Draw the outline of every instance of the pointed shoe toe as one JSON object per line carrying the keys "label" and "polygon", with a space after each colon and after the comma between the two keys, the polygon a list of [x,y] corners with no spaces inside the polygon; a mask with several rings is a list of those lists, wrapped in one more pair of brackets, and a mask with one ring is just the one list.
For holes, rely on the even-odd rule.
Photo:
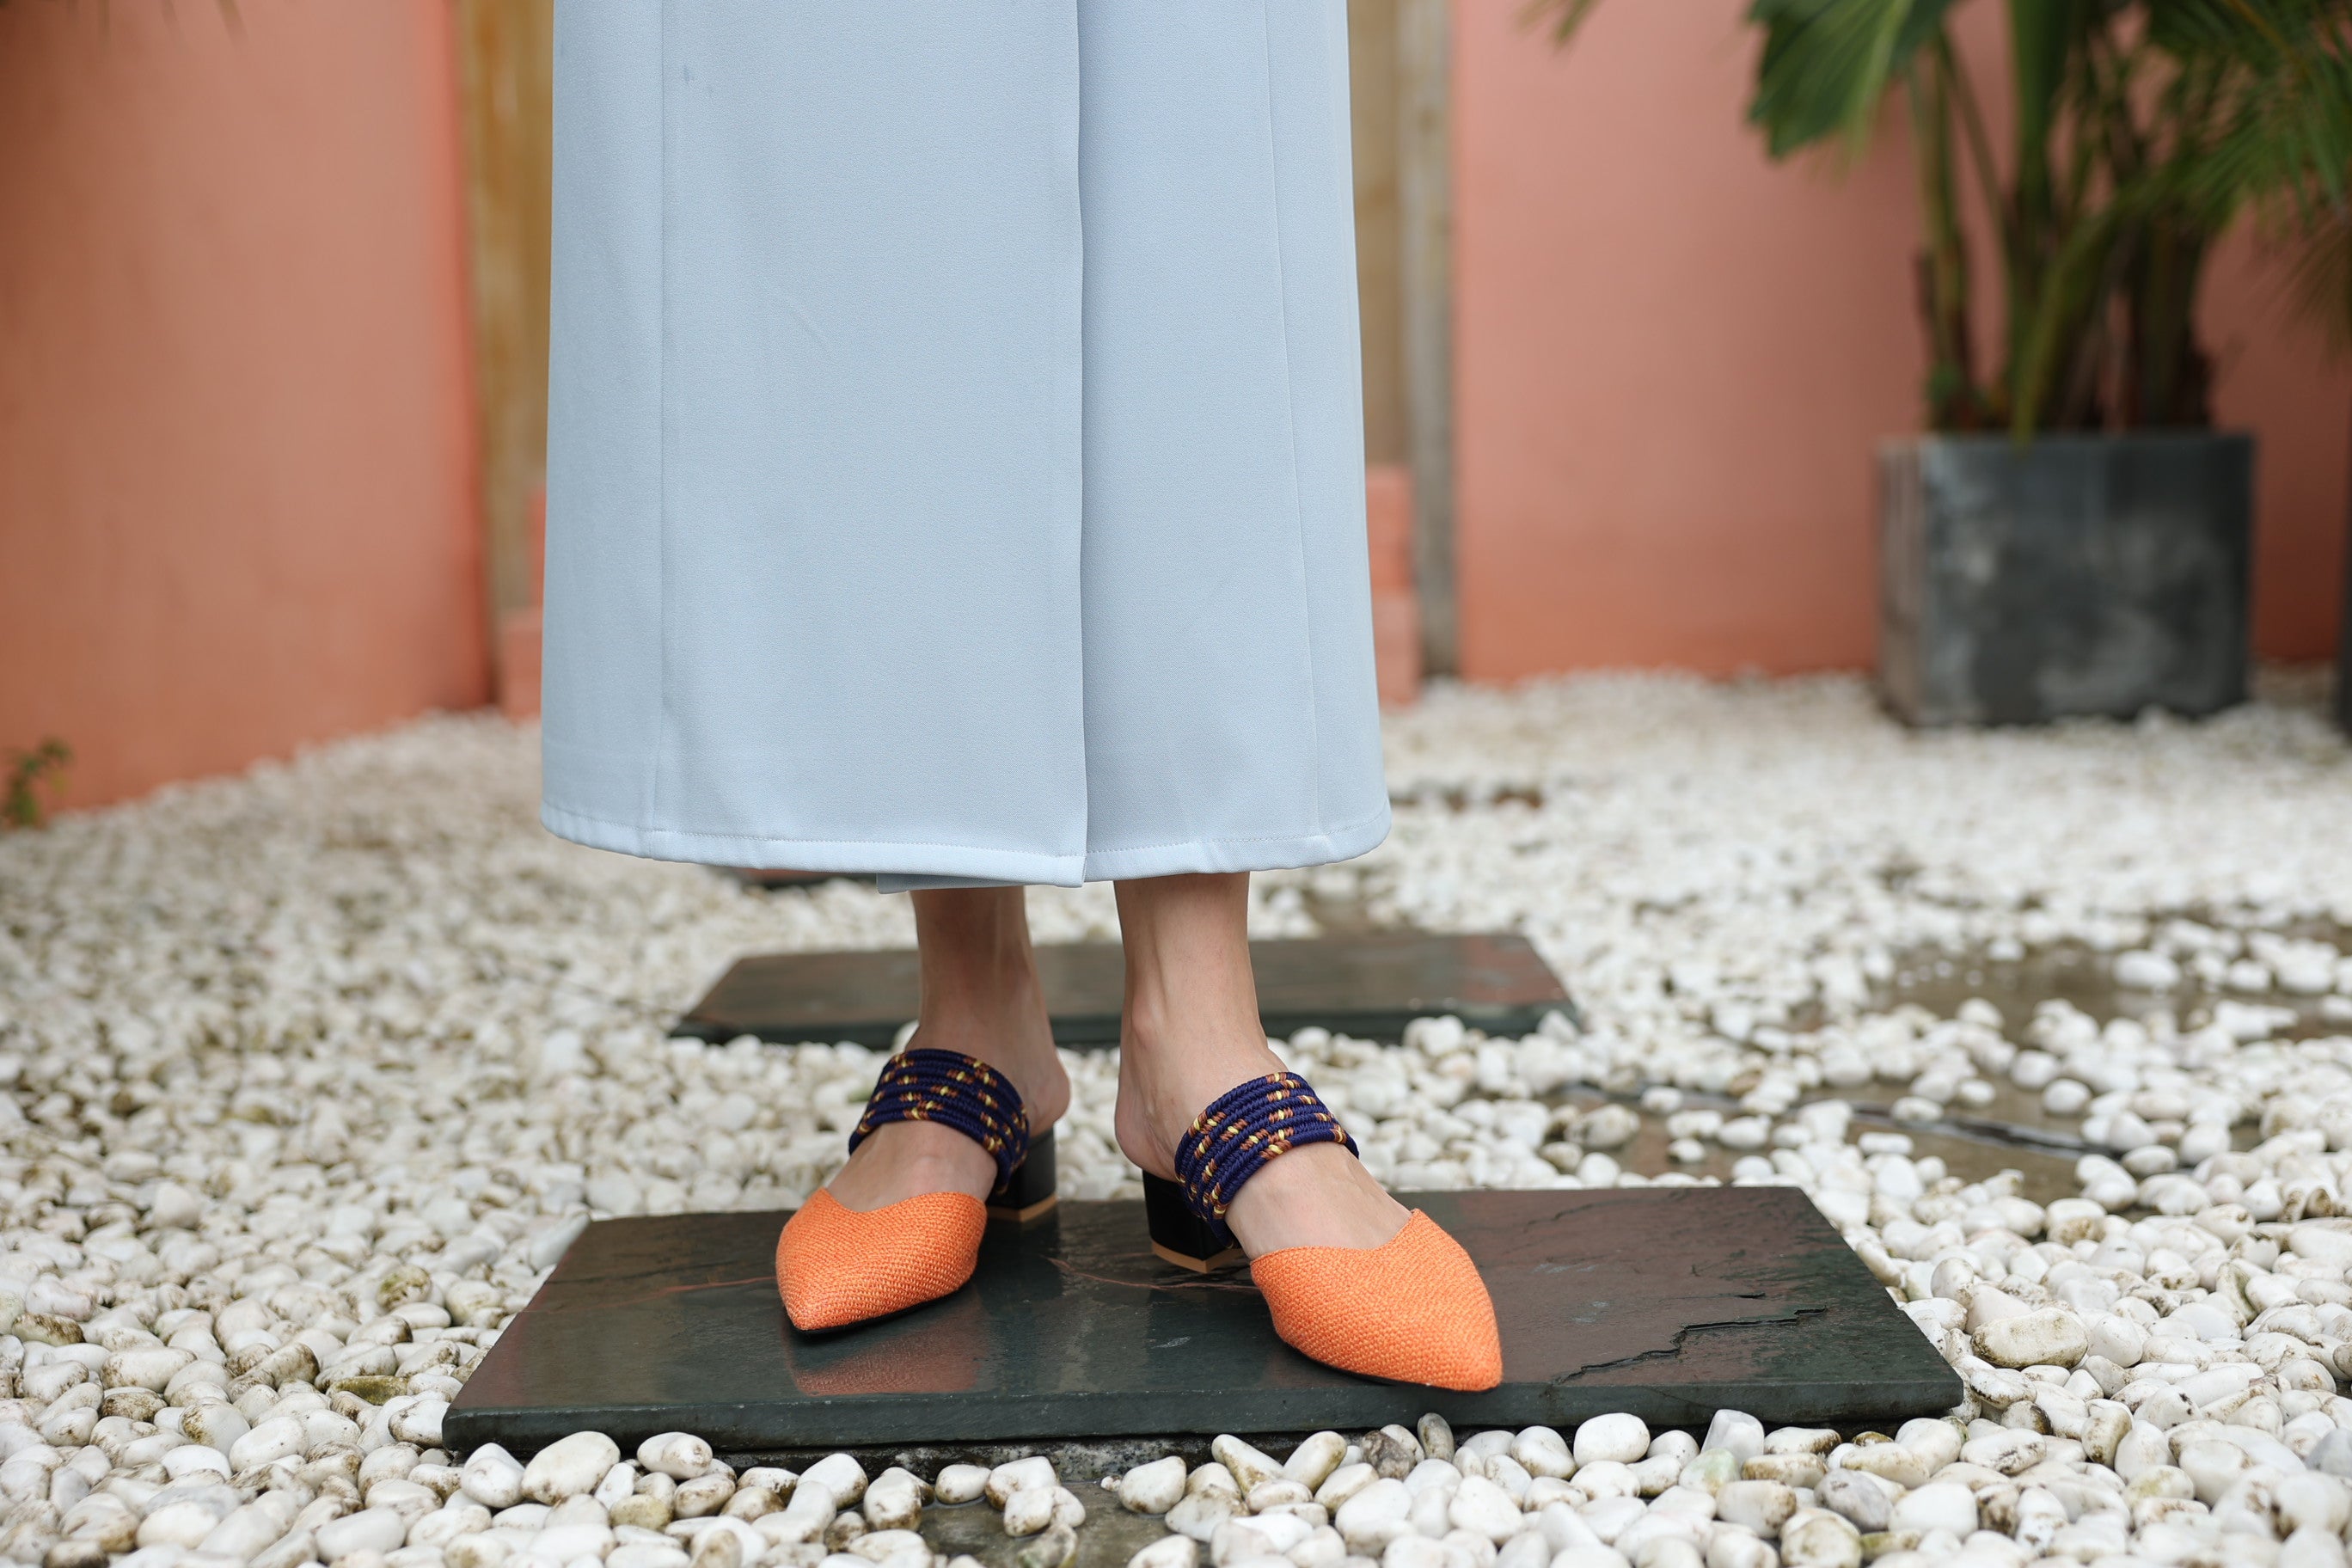
{"label": "pointed shoe toe", "polygon": [[987,1220],[982,1202],[961,1193],[925,1193],[867,1213],[850,1210],[820,1189],[787,1221],[777,1242],[776,1272],[784,1308],[793,1326],[806,1332],[834,1329],[897,1312],[954,1292],[971,1278]]}
{"label": "pointed shoe toe", "polygon": [[1266,1254],[1251,1263],[1252,1276],[1268,1304],[1276,1331],[1286,1342],[1316,1361],[1362,1375],[1466,1392],[1489,1390],[1502,1380],[1498,1331],[1490,1297],[1467,1252],[1422,1211],[1414,1210],[1402,1231],[1378,1248],[1291,1247]]}

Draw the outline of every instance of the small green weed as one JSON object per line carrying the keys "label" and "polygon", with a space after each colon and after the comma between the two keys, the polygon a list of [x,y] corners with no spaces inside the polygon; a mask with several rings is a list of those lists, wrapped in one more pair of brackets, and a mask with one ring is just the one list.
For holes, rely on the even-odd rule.
{"label": "small green weed", "polygon": [[47,817],[42,795],[45,788],[52,799],[62,783],[63,772],[72,759],[71,750],[61,741],[51,736],[29,750],[16,750],[11,752],[4,787],[0,787],[0,830],[40,827]]}

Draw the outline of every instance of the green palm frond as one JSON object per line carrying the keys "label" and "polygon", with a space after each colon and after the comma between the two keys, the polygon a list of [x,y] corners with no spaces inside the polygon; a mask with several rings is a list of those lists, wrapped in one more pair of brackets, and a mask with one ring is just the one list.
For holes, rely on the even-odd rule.
{"label": "green palm frond", "polygon": [[[2195,308],[2207,258],[2217,237],[2251,208],[2273,239],[2296,245],[2298,297],[2352,347],[2352,0],[2006,0],[2012,110],[2001,147],[1947,27],[1957,0],[1748,0],[1748,21],[1765,35],[1748,112],[1775,159],[1822,145],[1856,157],[1869,143],[1893,95],[1908,100],[1925,236],[1919,278],[1931,359],[1926,384],[1931,422],[1942,429],[2007,424],[2022,438],[2041,429],[2207,424],[2211,362],[2198,338]],[[1972,366],[1969,323],[1975,306],[1967,229],[1989,221],[1997,239],[2007,354],[1982,382]],[[1594,11],[1598,0],[1526,0],[1564,43]]]}
{"label": "green palm frond", "polygon": [[2184,156],[2179,176],[2180,201],[2216,230],[2251,206],[2274,245],[2291,249],[2291,280],[2305,310],[2340,343],[2352,348],[2352,0],[2148,0],[2150,40],[2179,58],[2219,59],[2224,77],[2209,138]]}
{"label": "green palm frond", "polygon": [[[2344,204],[2352,170],[2352,5],[2325,0],[2173,0],[2156,8],[2167,18],[2159,36],[2170,42],[2184,36],[2197,47],[2225,52],[2233,74],[2220,135],[2203,158],[2197,176],[2208,200],[2222,199],[2221,193],[2238,193],[2255,200],[2284,200],[2312,220]],[[2250,17],[2234,34],[2217,39],[2217,10]],[[2179,12],[2197,18],[2194,29]]]}
{"label": "green palm frond", "polygon": [[1853,153],[1866,147],[1889,92],[1906,74],[1922,49],[1938,38],[1954,0],[1752,0],[1748,19],[1765,31],[1765,45],[1748,118],[1765,132],[1768,148],[1775,158],[1833,139]]}

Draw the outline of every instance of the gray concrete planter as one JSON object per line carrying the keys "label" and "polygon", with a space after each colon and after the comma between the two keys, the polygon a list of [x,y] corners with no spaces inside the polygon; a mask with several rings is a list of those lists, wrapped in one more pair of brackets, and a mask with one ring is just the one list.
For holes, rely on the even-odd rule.
{"label": "gray concrete planter", "polygon": [[1887,703],[1904,720],[1918,725],[2026,723],[2088,714],[2127,718],[2150,706],[2197,716],[2241,702],[2246,694],[2253,440],[2244,434],[2182,433],[2045,437],[2021,447],[2004,437],[1928,437],[1890,444],[1881,451],[1882,605],[1880,680]]}

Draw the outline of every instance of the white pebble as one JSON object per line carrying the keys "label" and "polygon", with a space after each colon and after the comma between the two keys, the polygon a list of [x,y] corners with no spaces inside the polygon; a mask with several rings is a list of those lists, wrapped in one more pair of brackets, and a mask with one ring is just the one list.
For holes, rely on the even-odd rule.
{"label": "white pebble", "polygon": [[1580,1468],[1603,1460],[1630,1464],[1646,1456],[1651,1438],[1646,1425],[1633,1415],[1619,1413],[1594,1417],[1578,1426],[1571,1452]]}
{"label": "white pebble", "polygon": [[521,1482],[522,1496],[549,1505],[592,1490],[621,1456],[617,1444],[604,1434],[591,1431],[572,1434],[543,1448],[525,1468]]}
{"label": "white pebble", "polygon": [[1406,1530],[1413,1495],[1401,1479],[1379,1479],[1361,1489],[1339,1506],[1331,1520],[1352,1552],[1376,1556]]}
{"label": "white pebble", "polygon": [[1189,1493],[1163,1516],[1167,1529],[1203,1542],[1210,1541],[1217,1530],[1242,1511],[1240,1500],[1232,1490],[1223,1488],[1213,1488]]}
{"label": "white pebble", "polygon": [[316,1531],[319,1556],[331,1563],[359,1552],[390,1552],[404,1542],[409,1525],[400,1513],[388,1508],[370,1508],[320,1525]]}
{"label": "white pebble", "polygon": [[[522,1497],[527,1468],[494,1442],[482,1445],[469,1454],[462,1473],[461,1487],[467,1496],[495,1511],[515,1505]],[[274,1422],[265,1422],[249,1436],[257,1436],[272,1427]],[[257,1459],[255,1463],[267,1463],[268,1459]],[[252,1467],[240,1463],[239,1469]]]}
{"label": "white pebble", "polygon": [[1339,1466],[1348,1446],[1345,1438],[1336,1432],[1326,1431],[1314,1434],[1300,1442],[1283,1463],[1281,1474],[1306,1487],[1311,1495]]}
{"label": "white pebble", "polygon": [[1007,1534],[1018,1537],[1035,1534],[1047,1529],[1053,1522],[1058,1486],[1047,1485],[1023,1488],[1010,1494],[1003,1506],[1003,1527]]}
{"label": "white pebble", "polygon": [[1480,1477],[1465,1478],[1447,1506],[1446,1518],[1452,1526],[1483,1537],[1499,1546],[1518,1531],[1523,1521],[1517,1504],[1496,1484]]}
{"label": "white pebble", "polygon": [[1211,1452],[1232,1473],[1244,1493],[1265,1481],[1280,1478],[1284,1473],[1281,1466],[1255,1447],[1232,1435],[1222,1435],[1213,1439]]}
{"label": "white pebble", "polygon": [[635,1459],[646,1471],[664,1474],[682,1482],[704,1475],[709,1468],[714,1456],[709,1444],[700,1437],[685,1432],[667,1432],[647,1438],[637,1447]]}
{"label": "white pebble", "polygon": [[1129,1560],[1128,1568],[1197,1568],[1199,1543],[1183,1535],[1168,1535],[1152,1542],[1138,1551]]}
{"label": "white pebble", "polygon": [[795,1488],[795,1500],[803,1489],[818,1492],[831,1499],[835,1508],[845,1508],[855,1504],[862,1496],[868,1480],[862,1466],[849,1454],[836,1452],[826,1456],[803,1472]]}
{"label": "white pebble", "polygon": [[[987,1468],[968,1464],[951,1464],[941,1468],[934,1480],[934,1495],[942,1504],[961,1504],[978,1500],[984,1494],[990,1473]],[[1182,1468],[1180,1458],[1176,1463],[1180,1476]]]}
{"label": "white pebble", "polygon": [[1760,1421],[1746,1413],[1733,1410],[1720,1410],[1714,1416],[1699,1446],[1700,1449],[1724,1449],[1742,1461],[1764,1452],[1765,1432]]}

